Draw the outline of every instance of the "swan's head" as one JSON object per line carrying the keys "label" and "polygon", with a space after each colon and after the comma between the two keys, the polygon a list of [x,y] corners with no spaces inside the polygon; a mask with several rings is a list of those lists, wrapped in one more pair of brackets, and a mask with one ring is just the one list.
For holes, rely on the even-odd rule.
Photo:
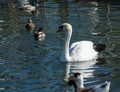
{"label": "swan's head", "polygon": [[72,26],[68,23],[62,23],[64,24],[60,25],[58,30],[56,31],[59,32],[68,31],[72,30]]}

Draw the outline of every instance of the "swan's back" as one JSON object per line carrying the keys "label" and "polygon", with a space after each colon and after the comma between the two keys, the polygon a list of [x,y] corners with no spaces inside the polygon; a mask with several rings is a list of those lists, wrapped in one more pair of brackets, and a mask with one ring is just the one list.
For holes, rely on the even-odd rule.
{"label": "swan's back", "polygon": [[72,58],[73,59],[77,61],[78,58],[78,61],[87,61],[96,57],[97,53],[93,48],[93,42],[89,41],[78,41],[80,42],[76,42],[71,45],[70,50],[70,55]]}

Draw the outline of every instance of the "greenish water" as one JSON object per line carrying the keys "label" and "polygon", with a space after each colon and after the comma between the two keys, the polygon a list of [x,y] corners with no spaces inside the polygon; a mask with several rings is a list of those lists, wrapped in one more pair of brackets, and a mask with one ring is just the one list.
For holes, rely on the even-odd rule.
{"label": "greenish water", "polygon": [[[67,84],[64,80],[65,77],[68,76],[70,71],[75,72],[85,72],[85,85],[88,86],[94,85],[106,81],[111,81],[111,85],[110,92],[119,92],[120,90],[120,53],[119,49],[120,45],[120,17],[119,19],[120,11],[120,6],[115,4],[113,5],[108,3],[96,2],[85,2],[81,1],[76,3],[71,0],[67,2],[62,1],[60,2],[53,0],[46,0],[48,1],[38,3],[40,4],[35,14],[29,12],[25,12],[21,11],[15,6],[1,6],[0,9],[0,51],[0,91],[3,92],[68,92],[68,88],[66,84]],[[100,54],[102,59],[98,60],[94,62],[82,64],[83,63],[69,63],[61,62],[60,59],[64,38],[64,34],[60,34],[56,33],[59,25],[64,22],[69,22],[73,27],[73,33],[71,43],[75,41],[84,40],[90,40],[96,43],[106,43],[107,47],[105,51]],[[27,31],[24,27],[26,23],[28,18],[32,18],[36,26],[36,31],[40,26],[44,27],[46,35],[46,39],[42,42],[34,40],[33,32]]]}

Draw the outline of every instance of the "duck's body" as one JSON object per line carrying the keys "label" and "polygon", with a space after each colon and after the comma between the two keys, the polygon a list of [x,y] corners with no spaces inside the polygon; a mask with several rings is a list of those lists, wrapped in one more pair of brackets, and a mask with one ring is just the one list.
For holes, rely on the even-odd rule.
{"label": "duck's body", "polygon": [[27,24],[25,26],[26,29],[29,30],[34,30],[35,29],[35,25],[32,21],[32,19],[29,19]]}
{"label": "duck's body", "polygon": [[[63,49],[61,60],[64,61],[72,62],[87,61],[94,59],[96,59],[98,55],[99,52],[105,49],[105,44],[101,44],[100,47],[101,48],[97,48],[98,45],[95,46],[92,41],[83,41],[75,42],[70,46],[69,47],[71,37],[72,35],[72,27],[71,25],[67,23],[63,23],[59,28],[57,32],[66,31],[65,41],[65,45]],[[98,50],[99,49],[101,50]]]}
{"label": "duck's body", "polygon": [[40,26],[39,30],[34,32],[34,39],[37,40],[43,41],[44,40],[46,35],[45,34],[43,31],[43,28],[41,27]]}
{"label": "duck's body", "polygon": [[72,78],[69,78],[68,84],[71,86],[73,86],[75,91],[73,92],[109,92],[110,86],[110,82],[107,82],[107,81],[101,84],[95,85],[97,86],[88,87],[84,87],[84,81],[82,75],[79,73],[74,73],[74,76],[70,77]]}
{"label": "duck's body", "polygon": [[36,0],[34,0],[31,4],[29,0],[18,0],[18,8],[23,11],[28,12],[35,12],[37,8],[37,5]]}
{"label": "duck's body", "polygon": [[36,10],[36,6],[35,6],[28,4],[24,5],[24,4],[19,7],[20,10],[24,10],[35,11]]}

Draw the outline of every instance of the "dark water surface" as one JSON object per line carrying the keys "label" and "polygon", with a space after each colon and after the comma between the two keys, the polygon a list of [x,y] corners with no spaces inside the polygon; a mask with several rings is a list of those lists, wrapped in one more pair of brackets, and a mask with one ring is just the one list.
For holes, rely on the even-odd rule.
{"label": "dark water surface", "polygon": [[[111,81],[111,85],[110,92],[120,92],[120,49],[119,51],[120,43],[120,6],[116,4],[112,4],[101,2],[85,2],[81,1],[76,3],[71,0],[67,1],[47,0],[47,1],[38,3],[40,4],[35,14],[29,12],[25,12],[18,10],[17,6],[11,5],[7,6],[3,5],[0,6],[0,92],[70,92],[66,82],[65,83],[64,79],[69,76],[69,72],[84,72],[85,80],[85,85],[88,86],[94,85],[106,81]],[[60,59],[64,38],[64,34],[59,34],[55,32],[60,24],[64,22],[69,22],[73,27],[73,33],[72,37],[71,42],[82,40],[90,40],[96,43],[106,43],[107,46],[106,51],[102,52],[101,55],[102,58],[96,61],[91,61],[88,63],[69,63],[61,62]],[[26,23],[28,18],[32,18],[37,27],[36,30],[41,26],[45,28],[46,38],[43,42],[38,41],[34,41],[33,32],[27,31],[24,27]]]}

